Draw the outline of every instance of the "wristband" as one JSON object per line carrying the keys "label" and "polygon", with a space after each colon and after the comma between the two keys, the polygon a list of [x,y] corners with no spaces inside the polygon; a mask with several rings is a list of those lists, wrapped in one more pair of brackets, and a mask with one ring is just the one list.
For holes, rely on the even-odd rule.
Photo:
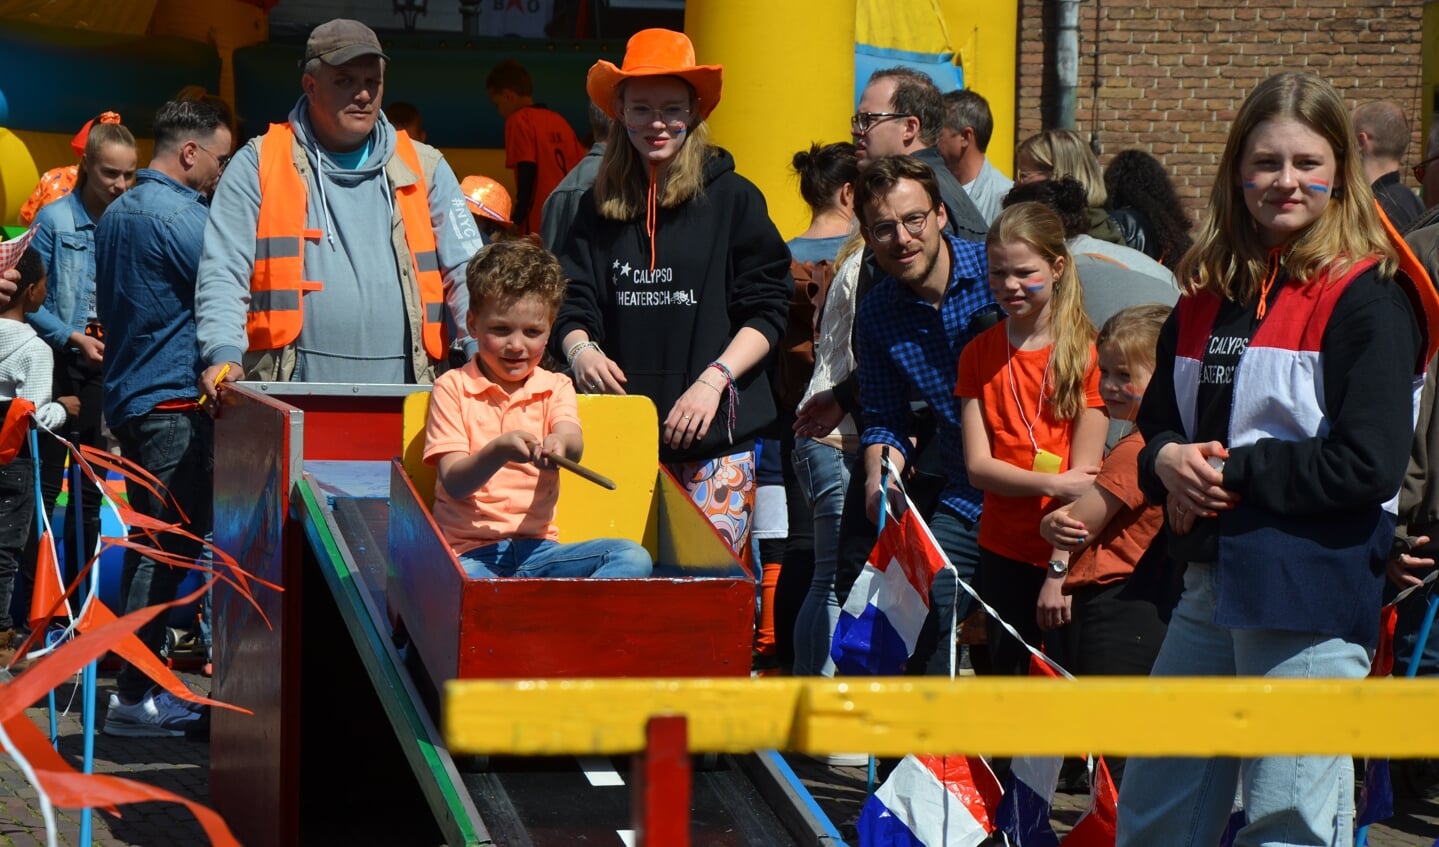
{"label": "wristband", "polygon": [[729,406],[726,422],[729,441],[732,445],[734,440],[733,433],[737,420],[738,394],[733,374],[729,367],[719,360],[714,360],[706,366],[706,370],[713,368],[719,370],[726,380],[726,390],[722,390],[700,379],[695,380],[717,390],[722,400],[728,398]]}
{"label": "wristband", "polygon": [[722,361],[716,360],[707,365],[705,369],[713,368],[718,369],[722,374],[730,386],[733,386],[735,380],[732,372]]}
{"label": "wristband", "polygon": [[577,355],[587,349],[593,349],[602,353],[601,349],[597,343],[592,340],[587,340],[577,343],[569,348],[566,352],[567,363],[573,367]]}

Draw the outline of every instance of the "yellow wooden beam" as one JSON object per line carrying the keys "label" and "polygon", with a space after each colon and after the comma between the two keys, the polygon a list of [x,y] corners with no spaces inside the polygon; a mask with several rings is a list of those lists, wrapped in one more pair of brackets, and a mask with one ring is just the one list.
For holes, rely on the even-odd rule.
{"label": "yellow wooden beam", "polygon": [[814,754],[861,751],[890,757],[908,753],[1017,755],[1021,754],[1216,755],[1350,754],[1399,757],[1439,757],[1439,724],[1429,719],[1439,707],[1439,680],[1323,680],[1092,678],[1073,680],[967,678],[959,680],[887,678],[870,681],[807,679],[757,680],[703,680],[449,681],[444,688],[444,733],[452,752],[523,755],[618,754],[643,749],[645,720],[660,713],[687,715],[691,751],[739,753],[771,748]]}

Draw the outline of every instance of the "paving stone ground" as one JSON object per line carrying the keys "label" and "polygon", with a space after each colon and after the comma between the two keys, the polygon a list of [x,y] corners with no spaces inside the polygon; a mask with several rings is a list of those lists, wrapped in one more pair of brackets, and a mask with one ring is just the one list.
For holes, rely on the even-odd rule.
{"label": "paving stone ground", "polygon": [[[204,803],[208,802],[208,744],[184,739],[147,739],[113,738],[98,734],[95,741],[95,771],[135,779]],[[121,819],[93,812],[93,845],[108,847],[189,847],[205,844],[203,832],[185,807],[174,804],[148,803],[123,807]],[[0,754],[0,847],[37,847],[46,843],[36,792],[24,780],[14,762]],[[792,757],[802,778],[811,784],[817,798],[847,833],[852,833],[853,820],[863,799],[865,774],[861,768],[826,769],[802,757]],[[1431,847],[1439,837],[1439,802],[1401,804],[1398,815],[1385,825],[1372,828],[1369,843],[1375,847]],[[77,701],[60,719],[60,752],[78,766],[82,755],[82,719]],[[1087,803],[1087,796],[1062,794],[1056,797],[1054,820],[1057,829],[1064,832],[1080,817]],[[79,815],[73,810],[59,810],[58,842],[69,847],[79,846]],[[103,723],[104,707],[114,689],[114,675],[102,672],[99,681],[97,726]],[[27,713],[41,728],[48,728],[48,714],[45,708],[30,708]],[[180,674],[193,687],[208,692],[209,680],[194,674]],[[71,694],[71,685],[56,692],[62,711]]]}

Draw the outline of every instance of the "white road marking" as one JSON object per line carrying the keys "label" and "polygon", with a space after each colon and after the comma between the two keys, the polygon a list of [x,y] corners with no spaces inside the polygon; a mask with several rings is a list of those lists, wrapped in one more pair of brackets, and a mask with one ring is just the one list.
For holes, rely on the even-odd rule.
{"label": "white road marking", "polygon": [[616,771],[608,758],[602,757],[578,757],[578,762],[585,776],[593,787],[605,787],[624,786],[624,781],[620,774]]}

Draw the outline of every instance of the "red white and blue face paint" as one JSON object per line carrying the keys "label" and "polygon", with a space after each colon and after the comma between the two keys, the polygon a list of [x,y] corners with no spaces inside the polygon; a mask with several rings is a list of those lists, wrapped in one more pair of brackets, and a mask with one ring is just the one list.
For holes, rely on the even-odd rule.
{"label": "red white and blue face paint", "polygon": [[1245,140],[1237,166],[1245,206],[1259,228],[1263,241],[1270,246],[1280,246],[1300,236],[1323,215],[1331,200],[1338,171],[1337,156],[1325,138],[1305,123],[1293,118],[1275,118],[1259,123]]}
{"label": "red white and blue face paint", "polygon": [[659,76],[633,79],[625,84],[620,105],[629,141],[651,166],[666,166],[677,155],[685,140],[690,124],[694,120],[692,96],[689,86],[677,77]]}
{"label": "red white and blue face paint", "polygon": [[1063,270],[1063,259],[1057,259],[1053,265],[1025,242],[1018,241],[1005,244],[991,244],[988,249],[989,284],[995,300],[1012,319],[1035,319],[1045,314],[1053,294],[1053,287]]}
{"label": "red white and blue face paint", "polygon": [[1108,340],[1097,347],[1097,362],[1100,374],[1099,389],[1111,419],[1133,421],[1153,373],[1153,368],[1141,363],[1130,363],[1114,340]]}

